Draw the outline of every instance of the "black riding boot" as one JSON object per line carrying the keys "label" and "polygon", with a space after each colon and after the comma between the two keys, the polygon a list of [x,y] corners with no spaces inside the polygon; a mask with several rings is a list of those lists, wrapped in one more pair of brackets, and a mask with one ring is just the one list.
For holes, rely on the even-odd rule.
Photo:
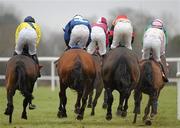
{"label": "black riding boot", "polygon": [[18,55],[14,50],[13,56]]}
{"label": "black riding boot", "polygon": [[[34,54],[33,56],[32,54],[32,58],[39,67],[39,62],[38,58],[36,54]],[[38,66],[38,77],[41,77],[40,70]]]}
{"label": "black riding boot", "polygon": [[159,63],[159,64],[161,68],[163,74],[162,74],[164,81],[164,82],[168,82],[169,81],[167,77],[167,73],[166,75],[163,64],[160,62]]}
{"label": "black riding boot", "polygon": [[72,47],[68,46],[67,46],[64,51],[66,51],[70,49]]}

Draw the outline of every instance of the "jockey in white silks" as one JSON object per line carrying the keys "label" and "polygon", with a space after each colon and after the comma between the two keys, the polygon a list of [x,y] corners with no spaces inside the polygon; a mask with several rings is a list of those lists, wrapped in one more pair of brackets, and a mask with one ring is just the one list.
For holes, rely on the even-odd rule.
{"label": "jockey in white silks", "polygon": [[91,37],[91,41],[87,49],[87,52],[91,54],[92,54],[97,50],[102,57],[106,54],[106,47],[108,44],[108,29],[107,22],[106,18],[102,17],[100,17],[97,22],[92,25]]}
{"label": "jockey in white silks", "polygon": [[157,19],[153,20],[146,30],[144,34],[143,43],[143,48],[142,53],[143,51],[142,57],[143,61],[145,59],[149,59],[150,57],[150,53],[152,49],[153,52],[153,57],[160,65],[162,69],[162,74],[165,82],[168,82],[167,75],[167,65],[165,55],[166,47],[168,42],[167,37],[166,31],[164,27],[163,23],[160,19]]}
{"label": "jockey in white silks", "polygon": [[114,21],[113,21],[110,33],[110,37],[113,36],[112,43],[110,47],[112,49],[113,49],[119,46],[125,46],[127,48],[132,50],[132,46],[131,45],[133,42],[134,36],[133,32],[133,28],[131,22],[127,17],[128,16],[122,15],[119,16],[118,15]]}

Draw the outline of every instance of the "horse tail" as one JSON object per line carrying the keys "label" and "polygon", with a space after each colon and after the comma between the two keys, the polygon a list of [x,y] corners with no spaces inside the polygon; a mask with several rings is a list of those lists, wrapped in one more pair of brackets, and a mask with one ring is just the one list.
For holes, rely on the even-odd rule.
{"label": "horse tail", "polygon": [[153,78],[153,74],[151,62],[149,61],[147,61],[144,65],[144,69],[142,71],[143,73],[141,74],[144,74],[145,80],[149,83],[147,84],[152,85]]}
{"label": "horse tail", "polygon": [[127,58],[123,57],[121,57],[118,62],[120,63],[117,64],[118,66],[116,71],[117,73],[115,77],[118,84],[119,83],[121,84],[123,89],[125,89],[125,92],[129,93],[131,90],[131,70],[128,64],[128,62]]}
{"label": "horse tail", "polygon": [[74,81],[73,87],[72,88],[76,89],[80,88],[81,84],[80,86],[80,82],[83,78],[82,71],[82,66],[80,58],[78,57],[76,61],[75,62],[74,68],[73,69],[71,73],[71,77]]}
{"label": "horse tail", "polygon": [[27,97],[31,94],[28,92],[28,88],[26,84],[27,84],[26,81],[26,76],[27,76],[24,63],[20,61],[19,61],[15,64],[17,65],[15,70],[16,76],[16,81],[17,79],[16,83],[16,87],[18,87],[20,91],[23,96]]}

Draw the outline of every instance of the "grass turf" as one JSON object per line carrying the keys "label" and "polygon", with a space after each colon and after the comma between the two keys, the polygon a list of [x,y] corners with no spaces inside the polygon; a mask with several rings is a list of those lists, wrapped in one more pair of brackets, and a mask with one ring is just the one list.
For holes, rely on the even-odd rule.
{"label": "grass turf", "polygon": [[[64,119],[57,118],[57,114],[59,102],[58,94],[59,90],[57,87],[55,91],[51,91],[49,87],[42,87],[42,86],[35,89],[33,94],[36,98],[32,102],[38,106],[35,110],[31,110],[27,109],[28,120],[21,119],[22,107],[23,96],[17,90],[14,99],[14,108],[12,124],[8,124],[8,116],[3,114],[6,107],[6,92],[5,88],[1,87],[0,90],[0,128],[61,128],[102,128],[125,128],[144,127],[142,120],[144,109],[147,102],[147,96],[144,95],[143,98],[141,110],[141,116],[139,114],[136,125],[132,124],[133,119],[133,115],[132,111],[134,106],[133,93],[131,95],[129,102],[128,114],[126,118],[122,118],[115,115],[119,100],[119,94],[115,91],[113,92],[114,98],[113,106],[112,111],[113,117],[111,121],[107,121],[105,118],[106,114],[106,110],[102,109],[103,96],[102,94],[97,104],[95,116],[90,116],[91,110],[92,109],[86,108],[84,118],[84,120],[80,121],[76,120],[76,115],[74,112],[74,106],[76,99],[76,92],[69,89],[67,91],[67,98],[68,96],[67,105],[67,113],[68,117]],[[180,128],[180,121],[177,120],[177,97],[176,86],[168,86],[166,85],[163,89],[160,95],[159,99],[158,110],[158,114],[155,118],[152,123],[153,123],[151,127],[156,128],[172,128],[170,127],[176,128]]]}

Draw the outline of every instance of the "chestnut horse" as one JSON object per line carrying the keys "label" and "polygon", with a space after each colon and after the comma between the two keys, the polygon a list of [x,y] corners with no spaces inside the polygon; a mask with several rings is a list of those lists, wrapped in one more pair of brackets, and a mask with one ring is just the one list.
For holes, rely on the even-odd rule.
{"label": "chestnut horse", "polygon": [[[60,118],[67,117],[66,110],[66,105],[67,99],[66,94],[66,90],[68,87],[77,91],[77,101],[75,105],[75,112],[78,114],[77,117],[78,120],[82,120],[84,115],[84,111],[86,106],[88,96],[91,91],[92,93],[92,91],[94,87],[93,85],[96,77],[96,70],[95,63],[91,55],[85,51],[77,48],[78,49],[71,49],[67,51],[65,51],[58,61],[56,66],[60,81],[60,89],[59,96],[60,100],[59,109],[57,116]],[[81,99],[82,101],[82,106],[81,103]]]}
{"label": "chestnut horse", "polygon": [[[161,71],[160,65],[155,60],[151,59],[147,60],[142,60],[140,63],[141,75],[140,82],[136,89],[135,90],[134,98],[135,100],[135,105],[134,112],[135,114],[133,123],[136,123],[137,114],[140,114],[140,105],[142,97],[142,92],[148,95],[149,95],[149,99],[146,107],[144,112],[145,112],[143,119],[146,125],[151,125],[151,119],[157,114],[157,110],[158,98],[161,90],[164,86],[164,83]],[[150,106],[151,108],[151,115],[150,112]],[[149,115],[150,113],[150,117]]]}
{"label": "chestnut horse", "polygon": [[107,92],[107,111],[106,118],[107,120],[111,120],[112,118],[112,114],[111,109],[113,101],[113,96],[112,94],[113,90],[117,90],[120,94],[120,103],[117,110],[117,113],[123,117],[125,117],[127,114],[128,104],[128,100],[132,90],[136,87],[139,81],[140,77],[140,71],[138,58],[134,52],[124,47],[119,47],[112,50],[110,50],[106,57],[105,57],[103,66],[102,71],[103,78],[105,89]]}
{"label": "chestnut horse", "polygon": [[9,123],[13,122],[12,121],[12,115],[14,107],[13,104],[13,97],[17,89],[18,89],[25,98],[23,102],[23,110],[21,118],[26,119],[27,119],[26,110],[27,105],[30,104],[33,98],[32,94],[34,85],[38,77],[38,72],[39,68],[35,62],[29,57],[22,55],[15,55],[17,56],[13,56],[7,63],[6,74],[6,79],[5,77],[6,82],[7,96],[7,107],[4,114],[9,115]]}

